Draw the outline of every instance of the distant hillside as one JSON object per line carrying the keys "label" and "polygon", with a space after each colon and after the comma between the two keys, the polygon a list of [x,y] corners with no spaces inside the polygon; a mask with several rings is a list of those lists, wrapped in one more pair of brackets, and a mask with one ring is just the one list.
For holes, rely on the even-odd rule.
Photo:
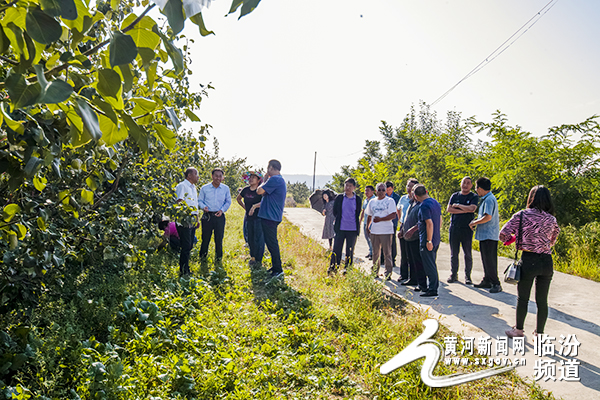
{"label": "distant hillside", "polygon": [[[294,183],[299,182],[304,182],[312,190],[313,175],[297,174],[289,174],[281,173],[286,182]],[[333,176],[330,175],[315,175],[315,189],[324,188],[326,184],[330,182]]]}

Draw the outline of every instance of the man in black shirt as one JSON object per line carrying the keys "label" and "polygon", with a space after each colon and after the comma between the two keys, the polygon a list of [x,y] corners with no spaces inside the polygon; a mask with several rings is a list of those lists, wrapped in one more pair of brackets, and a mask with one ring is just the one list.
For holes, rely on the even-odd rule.
{"label": "man in black shirt", "polygon": [[466,176],[461,180],[461,191],[453,194],[450,199],[446,211],[452,214],[449,232],[449,238],[451,253],[451,275],[447,280],[448,283],[453,283],[458,281],[458,271],[459,263],[458,258],[461,244],[464,253],[465,265],[465,283],[469,285],[472,284],[471,278],[472,264],[472,246],[473,232],[469,225],[473,218],[479,199],[478,195],[470,191],[473,185],[470,177]]}

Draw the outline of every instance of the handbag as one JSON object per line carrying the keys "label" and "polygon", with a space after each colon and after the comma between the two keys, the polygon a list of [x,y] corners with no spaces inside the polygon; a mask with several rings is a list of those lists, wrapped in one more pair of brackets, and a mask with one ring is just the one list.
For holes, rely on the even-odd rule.
{"label": "handbag", "polygon": [[512,284],[518,284],[521,276],[522,260],[518,259],[518,253],[522,235],[522,223],[523,213],[520,213],[519,226],[514,261],[508,265],[504,272],[504,282]]}

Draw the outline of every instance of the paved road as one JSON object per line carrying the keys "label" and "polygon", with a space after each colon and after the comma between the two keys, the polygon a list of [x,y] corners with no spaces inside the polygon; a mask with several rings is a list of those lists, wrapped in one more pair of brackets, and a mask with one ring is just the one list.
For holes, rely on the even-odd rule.
{"label": "paved road", "polygon": [[[600,283],[561,273],[555,272],[549,294],[549,316],[545,333],[557,338],[554,342],[557,351],[561,346],[558,342],[561,335],[576,335],[577,340],[581,343],[577,357],[564,357],[557,354],[542,359],[556,364],[556,381],[542,379],[537,382],[544,388],[565,399],[600,399],[600,321]],[[430,315],[437,319],[451,330],[467,337],[475,337],[477,341],[480,336],[505,336],[504,332],[515,324],[516,285],[503,284],[504,292],[496,294],[464,284],[463,273],[464,263],[461,255],[459,275],[461,283],[446,284],[446,280],[450,274],[450,252],[448,244],[442,243],[438,252],[437,262],[440,280],[439,298],[422,298],[410,289],[397,283],[399,268],[394,268],[393,281],[384,283],[387,289],[404,298],[414,305],[428,310]],[[291,222],[300,227],[303,234],[318,240],[327,248],[327,242],[321,238],[324,217],[315,210],[304,208],[286,208],[284,216]],[[533,380],[535,363],[541,359],[534,354],[532,333],[535,328],[536,304],[531,300],[525,326],[526,338],[525,365],[517,368],[518,373]],[[561,363],[574,358],[581,363],[578,368],[580,382],[559,380]],[[368,252],[367,243],[361,234],[356,247],[356,263],[366,269],[370,267],[370,261],[363,258]],[[483,270],[479,253],[473,251],[474,262],[472,278],[476,283],[482,280]],[[511,260],[500,257],[498,269],[501,273]]]}

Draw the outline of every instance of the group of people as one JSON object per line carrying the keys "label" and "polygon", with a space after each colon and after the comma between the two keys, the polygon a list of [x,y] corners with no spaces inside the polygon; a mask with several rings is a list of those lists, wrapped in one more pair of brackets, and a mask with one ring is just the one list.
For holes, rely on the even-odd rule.
{"label": "group of people", "polygon": [[[226,220],[225,214],[228,210],[232,202],[229,186],[222,183],[225,171],[217,167],[211,171],[212,181],[202,186],[199,191],[195,188],[199,178],[197,169],[189,166],[184,173],[184,180],[176,186],[175,191],[177,202],[186,204],[189,215],[176,223],[165,221],[158,225],[164,230],[172,246],[180,251],[179,268],[180,276],[190,275],[189,263],[191,251],[196,241],[196,229],[202,228],[200,254],[201,258],[207,258],[210,241],[214,237],[216,262],[223,258],[223,242]],[[283,272],[277,235],[278,226],[282,220],[287,189],[285,181],[280,173],[281,163],[277,160],[270,160],[264,177],[260,172],[250,171],[246,175],[248,185],[238,194],[237,201],[246,211],[245,219],[248,231],[248,242],[251,258],[251,265],[262,263],[265,245],[271,254],[272,266],[269,272],[274,279],[283,276]]]}
{"label": "group of people", "polygon": [[[325,221],[322,238],[330,240],[331,255],[329,273],[335,273],[340,265],[343,243],[346,242],[346,269],[352,263],[355,243],[362,226],[369,249],[368,259],[373,259],[373,271],[376,275],[383,264],[385,268],[379,276],[384,280],[391,280],[398,247],[400,248],[400,284],[414,286],[414,290],[424,297],[438,297],[439,278],[436,260],[441,238],[442,212],[440,203],[430,196],[425,186],[414,179],[408,179],[406,186],[406,194],[402,196],[395,194],[393,182],[380,183],[375,186],[365,186],[364,201],[355,193],[356,183],[352,177],[345,181],[343,194],[336,196],[329,190],[323,193]],[[477,288],[488,289],[490,293],[503,292],[498,273],[498,241],[507,245],[516,241],[518,250],[522,250],[520,279],[517,289],[518,293],[516,325],[505,333],[510,337],[524,336],[523,328],[532,286],[536,284],[537,328],[534,334],[543,333],[548,313],[548,293],[553,271],[551,250],[556,241],[559,230],[549,189],[540,185],[532,188],[527,199],[527,209],[518,212],[500,229],[498,203],[491,189],[491,180],[485,177],[477,179],[473,193],[473,180],[467,176],[461,180],[461,189],[450,197],[446,210],[451,216],[449,232],[449,241],[451,254],[451,274],[446,281],[451,284],[459,281],[459,254],[461,247],[464,254],[464,283],[472,286],[471,274],[473,265],[472,250],[473,237],[478,240],[484,275],[483,280],[473,286]]]}

